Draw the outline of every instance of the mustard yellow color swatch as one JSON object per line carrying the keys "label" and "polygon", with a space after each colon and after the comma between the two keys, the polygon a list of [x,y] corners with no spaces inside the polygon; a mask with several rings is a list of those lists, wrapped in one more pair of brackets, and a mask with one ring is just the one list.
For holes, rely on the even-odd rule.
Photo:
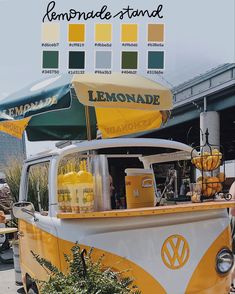
{"label": "mustard yellow color swatch", "polygon": [[121,42],[137,42],[138,38],[138,28],[137,24],[122,24],[121,31]]}
{"label": "mustard yellow color swatch", "polygon": [[164,40],[164,24],[148,24],[148,42],[163,42]]}
{"label": "mustard yellow color swatch", "polygon": [[112,40],[112,25],[110,24],[96,24],[95,27],[95,42],[111,42]]}
{"label": "mustard yellow color swatch", "polygon": [[68,39],[69,42],[84,42],[85,40],[85,24],[69,24]]}
{"label": "mustard yellow color swatch", "polygon": [[43,23],[42,26],[42,42],[45,43],[58,43],[60,38],[60,30],[59,23]]}

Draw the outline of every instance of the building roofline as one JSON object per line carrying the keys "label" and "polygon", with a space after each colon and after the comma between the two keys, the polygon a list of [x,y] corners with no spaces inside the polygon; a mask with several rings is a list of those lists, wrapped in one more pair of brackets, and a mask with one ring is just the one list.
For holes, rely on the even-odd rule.
{"label": "building roofline", "polygon": [[202,74],[198,75],[191,79],[180,84],[176,86],[171,89],[173,93],[174,94],[175,94],[182,91],[186,89],[202,82],[215,76],[232,68],[235,68],[235,63],[226,63],[211,69]]}

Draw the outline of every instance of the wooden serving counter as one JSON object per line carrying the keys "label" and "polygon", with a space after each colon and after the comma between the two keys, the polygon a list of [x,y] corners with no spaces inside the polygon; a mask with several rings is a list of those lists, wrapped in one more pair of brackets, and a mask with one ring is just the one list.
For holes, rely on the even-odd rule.
{"label": "wooden serving counter", "polygon": [[230,208],[235,207],[235,200],[225,201],[227,200],[214,200],[216,201],[197,203],[186,203],[174,205],[161,206],[155,207],[140,208],[132,209],[115,210],[107,211],[94,212],[80,213],[58,213],[56,218],[65,219],[81,219],[102,218],[106,218],[129,217],[142,216],[157,215],[177,213],[182,213],[195,211],[199,211],[212,210]]}

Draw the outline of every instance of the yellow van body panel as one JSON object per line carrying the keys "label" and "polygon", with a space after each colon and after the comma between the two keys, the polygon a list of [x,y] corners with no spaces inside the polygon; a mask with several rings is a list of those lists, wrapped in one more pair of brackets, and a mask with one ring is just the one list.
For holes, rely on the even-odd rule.
{"label": "yellow van body panel", "polygon": [[230,275],[225,275],[223,276],[218,274],[215,267],[215,262],[216,256],[220,250],[226,246],[231,249],[231,231],[229,225],[218,237],[208,249],[200,261],[193,274],[189,283],[187,287],[186,293],[189,294],[199,293],[202,294],[214,294],[216,293],[221,294],[225,294],[229,293],[230,285],[231,281],[230,280]]}
{"label": "yellow van body panel", "polygon": [[20,258],[21,270],[24,277],[26,273],[30,275],[30,277],[40,280],[48,280],[48,274],[39,264],[32,255],[31,251],[36,254],[48,260],[57,267],[61,268],[58,250],[58,241],[57,237],[50,234],[23,220],[19,220],[19,231],[23,233],[24,237],[20,237]]}
{"label": "yellow van body panel", "polygon": [[[21,266],[23,277],[28,273],[32,278],[36,278],[39,280],[46,280],[49,278],[48,274],[37,262],[32,255],[23,253],[32,251],[44,258],[51,261],[54,265],[66,273],[67,267],[64,257],[64,254],[70,254],[70,250],[74,243],[59,238],[20,219],[19,226],[19,230],[24,233],[24,236],[20,238],[21,262]],[[190,294],[199,293],[201,294],[228,293],[230,282],[230,275],[222,276],[215,271],[215,258],[220,249],[225,246],[231,247],[230,229],[228,226],[211,245],[199,262],[190,280],[185,293]],[[139,288],[143,294],[150,294],[154,293],[163,294],[167,293],[163,286],[146,271],[135,263],[125,258],[104,250],[94,248],[93,255],[94,260],[96,260],[103,255],[104,255],[103,263],[104,267],[109,267],[117,271],[128,271],[123,275],[128,275],[134,279],[134,282]],[[81,248],[85,248],[89,251],[89,247],[81,244]]]}
{"label": "yellow van body panel", "polygon": [[[112,253],[95,248],[92,254],[93,260],[97,260],[104,255],[104,259],[103,259],[102,263],[104,267],[113,269],[115,271],[120,272],[124,271],[123,276],[128,276],[134,279],[134,284],[138,286],[142,293],[150,294],[151,293],[165,294],[167,293],[157,280],[156,280],[148,273],[142,268],[131,261],[123,257],[114,254]],[[70,253],[70,249],[74,244],[65,240],[59,239],[60,257],[62,261],[62,268],[66,268],[66,264],[62,253]],[[90,248],[81,244],[81,248],[90,249]]]}

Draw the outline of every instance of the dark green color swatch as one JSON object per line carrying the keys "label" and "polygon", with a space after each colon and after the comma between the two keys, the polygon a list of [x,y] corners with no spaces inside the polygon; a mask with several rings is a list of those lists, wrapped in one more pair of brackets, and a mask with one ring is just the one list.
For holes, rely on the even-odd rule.
{"label": "dark green color swatch", "polygon": [[149,51],[148,54],[148,69],[163,69],[164,67],[164,52],[162,51]]}
{"label": "dark green color swatch", "polygon": [[46,69],[50,69],[48,68],[53,69],[58,68],[59,62],[59,52],[57,51],[43,51],[43,68]]}
{"label": "dark green color swatch", "polygon": [[122,69],[137,69],[138,59],[138,52],[134,51],[123,51],[122,54],[122,65],[121,63]]}
{"label": "dark green color swatch", "polygon": [[83,51],[70,51],[69,54],[69,69],[84,69],[85,67],[85,52]]}

